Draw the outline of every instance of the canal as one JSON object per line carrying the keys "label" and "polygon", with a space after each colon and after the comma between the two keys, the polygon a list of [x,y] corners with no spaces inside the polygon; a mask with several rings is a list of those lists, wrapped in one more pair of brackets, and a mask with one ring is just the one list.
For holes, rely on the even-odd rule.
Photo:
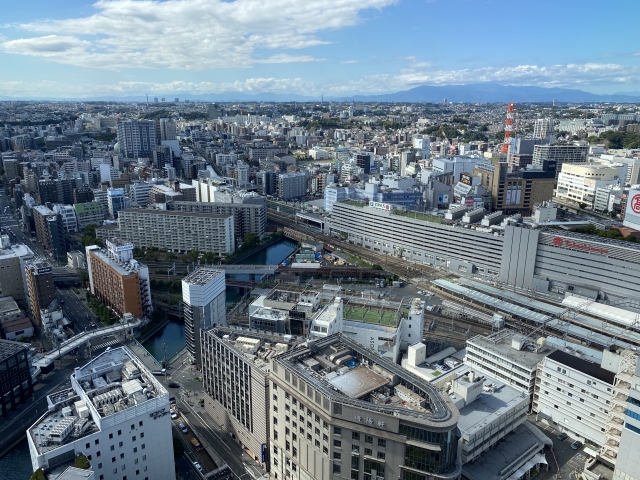
{"label": "canal", "polygon": [[[164,358],[166,348],[166,358],[169,359],[183,348],[185,344],[184,324],[171,321],[163,328],[143,343],[143,345],[151,354],[155,358],[160,361]],[[279,264],[295,251],[297,245],[293,240],[284,239],[279,242],[272,245],[244,259],[240,264],[251,265],[262,265]],[[226,293],[226,301],[228,305],[236,303],[241,297],[236,287],[228,287]],[[238,280],[248,280],[248,275],[237,275]]]}

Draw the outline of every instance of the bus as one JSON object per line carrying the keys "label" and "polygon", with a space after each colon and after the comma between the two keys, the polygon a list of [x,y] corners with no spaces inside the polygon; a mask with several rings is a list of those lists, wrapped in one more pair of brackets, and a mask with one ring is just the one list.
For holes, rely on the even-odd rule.
{"label": "bus", "polygon": [[203,447],[202,446],[197,439],[195,437],[190,440],[192,444],[196,451],[198,451],[202,450]]}

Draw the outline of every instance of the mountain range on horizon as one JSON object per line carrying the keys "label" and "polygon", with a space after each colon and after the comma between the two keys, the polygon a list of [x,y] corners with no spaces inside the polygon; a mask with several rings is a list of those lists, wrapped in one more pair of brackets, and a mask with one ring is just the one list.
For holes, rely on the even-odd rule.
{"label": "mountain range on horizon", "polygon": [[[400,102],[415,103],[419,102],[440,103],[445,99],[449,102],[482,103],[503,103],[508,102],[531,103],[544,103],[556,101],[562,103],[589,102],[617,102],[640,103],[640,92],[621,92],[613,94],[597,94],[575,89],[528,86],[511,86],[494,83],[480,83],[477,84],[433,86],[423,85],[407,90],[394,93],[340,97],[325,96],[324,101],[361,102]],[[252,94],[240,92],[222,92],[224,93],[193,94],[177,93],[154,94],[153,97],[171,99],[178,98],[182,100],[215,102],[252,101],[283,102],[292,101],[308,102],[320,101],[320,97],[267,92]],[[31,98],[0,96],[0,101],[39,100],[64,101],[98,101],[143,102],[147,100],[145,95],[132,96],[104,96],[77,98]]]}

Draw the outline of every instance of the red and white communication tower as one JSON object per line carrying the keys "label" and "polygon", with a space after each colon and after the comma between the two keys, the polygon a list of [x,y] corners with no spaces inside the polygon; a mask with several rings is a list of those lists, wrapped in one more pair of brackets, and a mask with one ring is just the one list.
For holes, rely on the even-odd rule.
{"label": "red and white communication tower", "polygon": [[505,129],[505,133],[504,142],[502,146],[501,152],[506,154],[510,153],[510,148],[515,138],[515,123],[516,111],[514,102],[510,102],[507,107],[507,111]]}

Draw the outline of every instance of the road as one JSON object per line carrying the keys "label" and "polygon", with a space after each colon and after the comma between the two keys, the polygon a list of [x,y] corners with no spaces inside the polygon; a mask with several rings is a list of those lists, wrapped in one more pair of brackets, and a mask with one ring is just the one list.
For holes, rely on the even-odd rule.
{"label": "road", "polygon": [[[61,304],[64,314],[74,325],[74,331],[77,333],[94,328],[100,328],[104,326],[87,305],[80,297],[85,294],[81,289],[79,294],[74,293],[72,288],[59,288],[56,289],[57,297]],[[90,322],[94,322],[97,327],[91,327]],[[86,320],[88,315],[91,320]]]}

